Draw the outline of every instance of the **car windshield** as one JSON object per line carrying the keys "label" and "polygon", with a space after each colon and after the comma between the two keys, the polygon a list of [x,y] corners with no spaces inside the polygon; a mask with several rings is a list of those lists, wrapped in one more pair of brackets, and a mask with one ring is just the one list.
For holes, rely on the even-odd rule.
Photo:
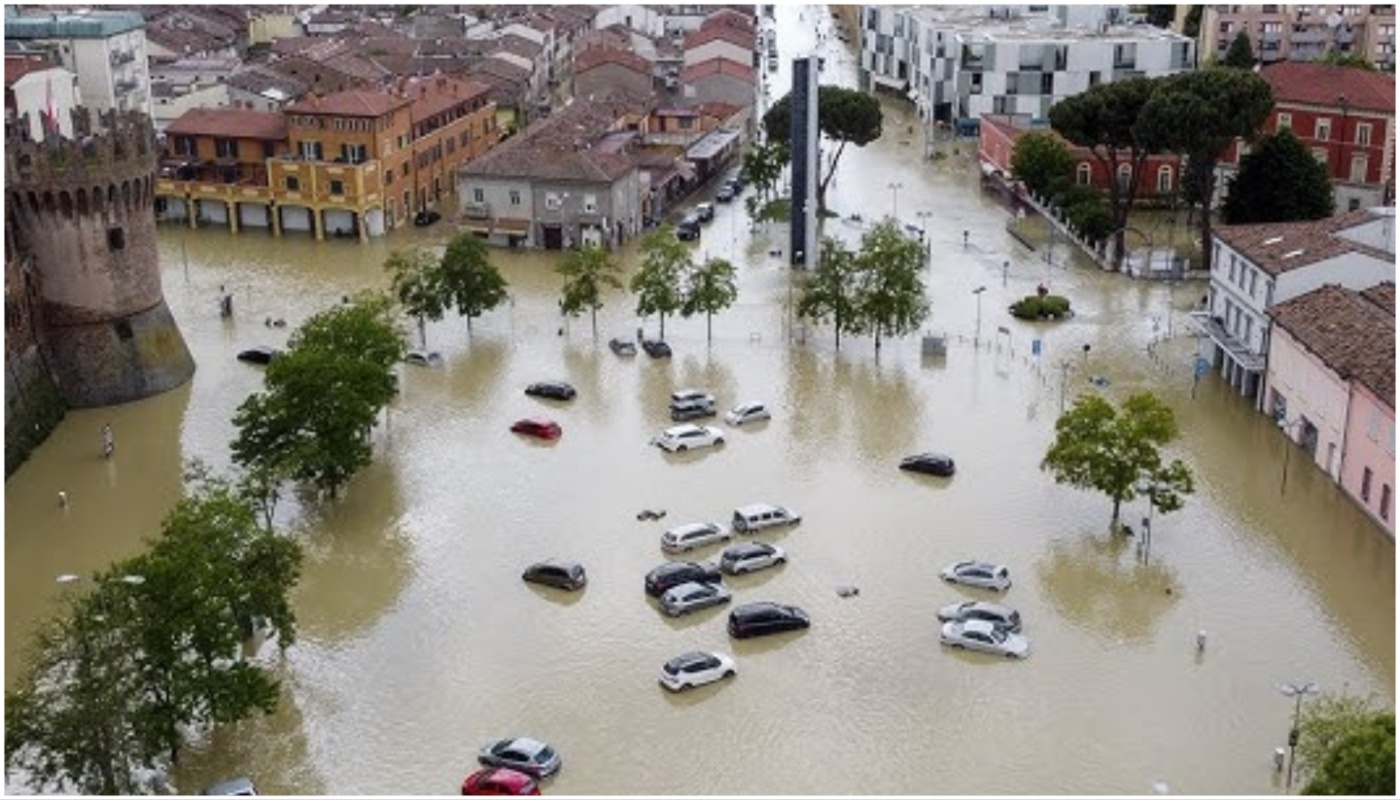
{"label": "car windshield", "polygon": [[535,760],[540,763],[545,763],[551,760],[555,757],[555,753],[551,747],[546,746],[537,753]]}

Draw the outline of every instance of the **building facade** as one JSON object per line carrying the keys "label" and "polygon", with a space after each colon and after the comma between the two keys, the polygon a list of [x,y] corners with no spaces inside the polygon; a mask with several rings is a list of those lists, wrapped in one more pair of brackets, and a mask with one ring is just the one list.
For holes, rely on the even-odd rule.
{"label": "building facade", "polygon": [[[1013,178],[1012,159],[1017,141],[1027,133],[1042,132],[1057,136],[1047,125],[1032,129],[1014,119],[995,116],[984,116],[979,123],[979,159],[987,173]],[[1148,201],[1173,196],[1178,192],[1181,175],[1181,158],[1173,153],[1153,153],[1144,160],[1137,196],[1140,201]],[[1124,186],[1131,179],[1133,166],[1129,163],[1120,164],[1116,177],[1088,149],[1064,142],[1075,162],[1068,178],[1078,185],[1091,187],[1106,192],[1114,179]]]}
{"label": "building facade", "polygon": [[14,42],[25,48],[45,52],[51,60],[77,75],[79,87],[85,106],[98,110],[136,111],[149,115],[151,111],[150,80],[144,21],[139,12],[83,10],[70,13],[48,13],[5,17],[5,35],[7,43]]}
{"label": "building facade", "polygon": [[1203,57],[1222,58],[1237,35],[1242,32],[1248,36],[1256,59],[1264,65],[1286,61],[1313,61],[1330,52],[1360,56],[1384,71],[1395,72],[1395,5],[1256,5],[1209,5],[1204,8],[1200,24],[1200,50]]}
{"label": "building facade", "polygon": [[5,58],[5,111],[7,121],[28,118],[30,137],[36,140],[43,138],[46,128],[56,130],[63,136],[72,137],[72,111],[83,104],[76,75],[40,56],[6,56]]}

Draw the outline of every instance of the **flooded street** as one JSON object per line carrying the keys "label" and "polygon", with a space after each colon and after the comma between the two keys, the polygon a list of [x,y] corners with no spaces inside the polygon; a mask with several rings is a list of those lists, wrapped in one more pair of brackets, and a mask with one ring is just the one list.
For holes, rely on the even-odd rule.
{"label": "flooded street", "polygon": [[[886,103],[885,137],[864,149],[846,148],[826,232],[859,241],[852,213],[928,224],[930,332],[950,337],[947,358],[924,360],[917,337],[886,341],[877,360],[871,340],[789,326],[790,271],[768,251],[787,239],[777,226],[751,233],[741,203],[721,204],[695,252],[734,259],[740,279],[737,306],[716,317],[708,346],[704,317],[666,319],[673,360],[618,359],[605,342],[658,324],[636,319],[630,295],[609,294],[595,340],[586,317],[561,321],[554,259],[546,253],[495,252],[514,300],[472,324],[453,316],[427,329],[444,368],[403,368],[403,391],[376,432],[375,461],[337,502],[321,508],[285,503],[279,522],[305,542],[308,557],[295,600],[302,636],[279,669],[286,692],[276,716],[248,721],[192,748],[176,780],[183,793],[244,773],[270,794],[455,794],[486,739],[527,734],[555,745],[565,764],[547,794],[1145,794],[1160,780],[1178,794],[1279,793],[1269,754],[1286,741],[1293,705],[1274,685],[1297,680],[1394,702],[1395,546],[1295,451],[1280,493],[1284,437],[1211,375],[1191,398],[1192,338],[1179,336],[1146,355],[1147,343],[1184,323],[1205,285],[1160,286],[1105,274],[1057,247],[1053,267],[1005,232],[1007,213],[979,189],[972,141],[946,161],[921,164],[922,141],[906,109]],[[179,496],[181,462],[195,457],[227,470],[234,408],[261,385],[261,371],[233,359],[246,346],[279,345],[304,318],[359,289],[388,286],[381,264],[392,248],[443,242],[448,222],[367,243],[161,227],[165,296],[199,365],[192,384],[154,399],[115,408],[73,412],[6,485],[6,665],[11,680],[33,625],[56,607],[59,573],[89,573],[138,550]],[[1176,408],[1184,432],[1174,451],[1195,469],[1198,488],[1182,511],[1156,519],[1150,564],[1138,563],[1132,541],[1106,535],[1110,501],[1056,485],[1038,469],[1060,407],[1062,374],[1067,401],[1103,375],[1110,398],[1150,387]],[[813,619],[810,631],[737,643],[727,637],[725,607],[670,620],[642,593],[642,575],[667,559],[657,541],[666,526],[702,520],[726,523],[735,507],[756,501],[791,505],[805,516],[800,526],[757,535],[788,550],[786,566],[728,580],[737,604],[767,599],[801,606]],[[773,421],[727,432],[723,449],[671,456],[647,445],[667,425],[666,395],[682,386],[710,390],[723,410],[748,399],[770,404]],[[936,609],[960,599],[995,599],[1020,610],[1034,653],[1022,663],[946,650],[939,645]],[[738,661],[737,679],[674,696],[656,685],[661,663],[690,648],[730,651]],[[1015,584],[1002,598],[941,583],[942,566],[972,556],[1008,564]],[[1073,320],[1039,326],[1012,320],[1005,307],[1043,282],[1075,304]],[[572,596],[522,583],[521,569],[548,556],[583,562],[591,582]],[[948,482],[899,472],[900,457],[932,448],[954,455],[959,474]],[[780,48],[801,47],[819,7],[780,7]],[[544,445],[509,433],[512,420],[533,414],[560,421],[563,439]],[[525,384],[553,377],[574,383],[579,399],[561,407],[523,396]],[[100,458],[99,428],[109,421],[117,435],[114,460]],[[235,294],[233,320],[219,318],[220,285]],[[637,522],[641,508],[668,510],[662,522]],[[851,57],[829,62],[853,84]],[[1195,653],[1196,631],[1209,632],[1205,654]],[[1124,506],[1134,524],[1146,504]]]}

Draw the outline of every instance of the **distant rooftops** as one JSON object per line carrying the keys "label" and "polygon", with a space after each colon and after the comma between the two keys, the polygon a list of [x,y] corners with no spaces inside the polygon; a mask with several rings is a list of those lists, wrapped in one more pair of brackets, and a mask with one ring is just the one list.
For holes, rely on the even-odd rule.
{"label": "distant rooftops", "polygon": [[1351,252],[1363,254],[1386,261],[1393,261],[1393,254],[1358,240],[1347,230],[1383,219],[1385,214],[1377,210],[1359,209],[1340,215],[1313,221],[1216,226],[1213,230],[1214,236],[1270,275],[1276,275]]}
{"label": "distant rooftops", "polygon": [[1264,67],[1259,74],[1273,89],[1275,101],[1317,105],[1331,108],[1345,105],[1348,109],[1376,111],[1393,114],[1396,106],[1395,97],[1396,86],[1393,74],[1333,65],[1301,62],[1281,62]]}
{"label": "distant rooftops", "polygon": [[70,12],[53,12],[4,17],[5,39],[22,39],[106,38],[134,30],[145,28],[145,21],[139,13],[132,11],[82,10]]}

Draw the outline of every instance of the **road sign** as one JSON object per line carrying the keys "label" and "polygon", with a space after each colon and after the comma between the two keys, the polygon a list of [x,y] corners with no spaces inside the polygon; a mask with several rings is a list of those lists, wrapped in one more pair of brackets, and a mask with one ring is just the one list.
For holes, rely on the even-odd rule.
{"label": "road sign", "polygon": [[1041,355],[1042,347],[1042,340],[1038,339],[1033,339],[1031,343],[1031,352],[1032,356],[1038,357]]}
{"label": "road sign", "polygon": [[1210,368],[1210,362],[1203,356],[1198,356],[1195,362],[1194,375],[1196,380],[1199,380],[1207,374]]}

